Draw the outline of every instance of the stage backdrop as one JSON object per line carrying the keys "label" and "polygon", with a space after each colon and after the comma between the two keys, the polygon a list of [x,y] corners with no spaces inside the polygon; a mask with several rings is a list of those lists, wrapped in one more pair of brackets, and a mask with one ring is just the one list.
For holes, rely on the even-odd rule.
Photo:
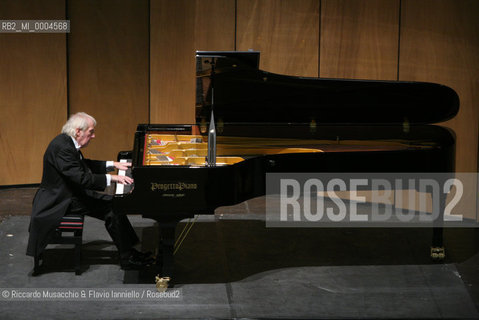
{"label": "stage backdrop", "polygon": [[194,50],[261,50],[261,69],[282,74],[317,77],[431,81],[449,85],[457,91],[462,102],[458,117],[443,124],[454,129],[457,135],[457,172],[477,172],[479,93],[479,2],[474,0],[223,0],[42,0],[34,2],[25,0],[0,0],[0,19],[71,19],[71,34],[0,34],[0,185],[40,183],[43,152],[51,138],[57,134],[69,114],[79,111],[89,112],[98,119],[97,137],[85,151],[85,155],[93,158],[114,159],[118,151],[132,148],[133,134],[137,123],[194,123],[195,77]]}

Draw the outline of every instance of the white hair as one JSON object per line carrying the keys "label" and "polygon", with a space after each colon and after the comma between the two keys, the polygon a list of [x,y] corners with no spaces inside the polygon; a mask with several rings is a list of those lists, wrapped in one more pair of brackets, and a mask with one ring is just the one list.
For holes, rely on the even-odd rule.
{"label": "white hair", "polygon": [[71,115],[67,122],[64,125],[62,129],[62,133],[66,134],[74,138],[75,138],[76,133],[76,129],[81,129],[79,130],[84,131],[88,129],[90,124],[88,120],[92,121],[93,122],[93,126],[96,126],[96,120],[91,116],[83,112],[78,112],[78,113]]}

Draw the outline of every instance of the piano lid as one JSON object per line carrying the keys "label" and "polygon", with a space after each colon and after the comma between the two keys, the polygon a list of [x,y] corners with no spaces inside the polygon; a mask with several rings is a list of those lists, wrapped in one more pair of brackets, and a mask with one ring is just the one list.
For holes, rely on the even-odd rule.
{"label": "piano lid", "polygon": [[196,54],[197,76],[196,115],[198,123],[209,121],[212,107],[212,87],[214,94],[214,112],[216,120],[226,123],[292,123],[340,125],[394,125],[407,123],[412,124],[427,124],[441,122],[452,118],[457,114],[459,107],[459,98],[454,90],[444,85],[422,82],[361,80],[314,78],[287,76],[259,70],[259,52],[203,52]]}

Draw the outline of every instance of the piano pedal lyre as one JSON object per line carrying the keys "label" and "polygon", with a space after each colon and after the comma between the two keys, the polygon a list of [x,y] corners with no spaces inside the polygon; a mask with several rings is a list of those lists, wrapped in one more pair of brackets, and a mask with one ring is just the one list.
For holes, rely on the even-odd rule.
{"label": "piano pedal lyre", "polygon": [[444,247],[431,247],[431,249],[430,254],[432,259],[436,261],[440,261],[445,259],[445,251]]}
{"label": "piano pedal lyre", "polygon": [[170,278],[171,277],[159,277],[159,275],[158,274],[155,278],[156,287],[159,293],[160,292],[165,292],[167,289],[169,284]]}

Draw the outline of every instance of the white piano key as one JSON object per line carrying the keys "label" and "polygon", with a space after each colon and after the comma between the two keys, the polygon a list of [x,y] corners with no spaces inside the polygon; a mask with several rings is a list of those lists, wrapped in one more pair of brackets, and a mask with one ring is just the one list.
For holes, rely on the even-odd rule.
{"label": "white piano key", "polygon": [[[123,194],[124,192],[124,185],[119,183],[116,184],[116,189],[115,194]],[[119,176],[124,176],[126,175],[126,171],[124,170],[119,170],[118,173]],[[122,163],[126,163],[129,161],[126,159],[121,159],[120,162]]]}

